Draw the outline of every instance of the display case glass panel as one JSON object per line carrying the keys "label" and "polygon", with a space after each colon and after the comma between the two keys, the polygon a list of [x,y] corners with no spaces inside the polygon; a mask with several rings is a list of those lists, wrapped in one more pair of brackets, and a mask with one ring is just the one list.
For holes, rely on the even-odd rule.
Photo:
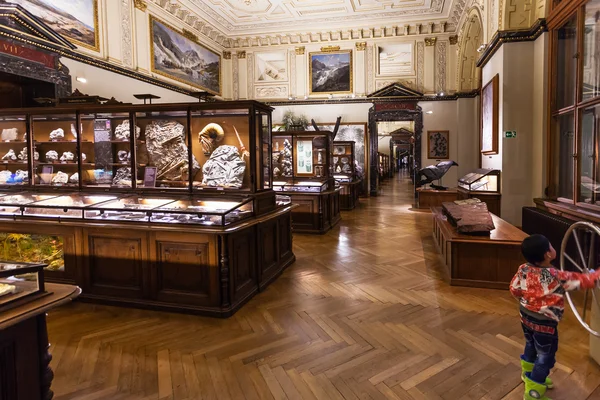
{"label": "display case glass panel", "polygon": [[19,262],[38,263],[48,264],[45,269],[51,271],[65,271],[64,241],[63,236],[57,235],[28,234],[12,232],[0,232],[0,258]]}
{"label": "display case glass panel", "polygon": [[80,147],[81,151],[80,157],[81,161],[82,186],[107,188],[109,187],[132,188],[131,167],[130,114],[125,112],[116,113],[104,112],[102,113],[82,113],[80,129],[81,135]]}
{"label": "display case glass panel", "polygon": [[333,155],[332,162],[334,177],[338,182],[350,182],[354,180],[355,176],[355,169],[354,142],[348,141],[339,141],[333,143],[333,147],[332,151]]}
{"label": "display case glass panel", "polygon": [[29,153],[27,143],[27,124],[25,115],[12,116],[0,117],[0,128],[1,132],[0,139],[0,186],[6,186],[25,185],[29,184],[29,172],[28,163]]}
{"label": "display case glass panel", "polygon": [[218,199],[211,200],[188,199],[175,201],[156,208],[152,211],[151,222],[168,223],[189,223],[207,225],[219,225],[223,226],[246,219],[253,216],[253,206],[252,197],[243,201]]}
{"label": "display case glass panel", "polygon": [[583,43],[584,52],[583,63],[583,81],[580,89],[582,93],[582,100],[585,101],[600,96],[600,0],[590,0],[585,6],[585,12],[584,23],[585,25]]}
{"label": "display case glass panel", "polygon": [[139,222],[149,220],[150,215],[149,211],[153,209],[175,201],[175,199],[152,198],[148,198],[137,196],[127,196],[111,201],[105,202],[92,206],[86,207],[84,214],[84,218],[89,219],[99,219],[123,221],[135,221]]}
{"label": "display case glass panel", "polygon": [[272,136],[271,119],[270,114],[263,112],[258,112],[256,117],[257,127],[257,139],[256,143],[258,143],[256,150],[257,154],[257,160],[260,160],[260,165],[257,166],[257,174],[260,178],[260,189],[270,189],[272,186],[272,177],[270,172],[273,168],[272,153]]}
{"label": "display case glass panel", "polygon": [[31,203],[25,206],[23,211],[23,215],[30,216],[64,218],[83,218],[83,208],[118,199],[116,196],[97,195],[86,195],[72,194],[48,199]]}
{"label": "display case glass panel", "polygon": [[[135,160],[136,166],[135,171],[137,186],[146,189],[177,190],[187,190],[189,186],[189,167],[188,114],[186,110],[144,112],[136,113],[136,124],[140,129],[140,134],[136,141]],[[192,161],[192,172],[196,173],[201,170],[197,158]]]}
{"label": "display case glass panel", "polygon": [[578,54],[577,43],[577,17],[576,15],[571,18],[556,32],[557,36],[557,56],[556,63],[557,73],[555,76],[556,93],[555,98],[556,109],[559,110],[574,105],[576,100],[575,94],[577,71]]}
{"label": "display case glass panel", "polygon": [[31,123],[34,154],[33,168],[36,185],[41,185],[59,187],[79,187],[77,154],[78,150],[78,143],[75,113],[62,114],[34,115]]}
{"label": "display case glass panel", "polygon": [[[252,190],[251,177],[250,148],[251,144],[250,131],[250,109],[215,109],[192,110],[191,117],[192,154],[202,168],[193,173],[192,182],[194,190],[237,190],[248,191]],[[257,161],[259,165],[260,153]],[[260,175],[255,178],[260,180]]]}
{"label": "display case glass panel", "polygon": [[500,188],[500,171],[492,169],[477,169],[467,174],[458,180],[458,186],[469,191],[486,192],[499,192]]}
{"label": "display case glass panel", "polygon": [[0,308],[5,306],[10,303],[28,296],[45,292],[43,274],[43,264],[33,264],[8,261],[0,261]]}

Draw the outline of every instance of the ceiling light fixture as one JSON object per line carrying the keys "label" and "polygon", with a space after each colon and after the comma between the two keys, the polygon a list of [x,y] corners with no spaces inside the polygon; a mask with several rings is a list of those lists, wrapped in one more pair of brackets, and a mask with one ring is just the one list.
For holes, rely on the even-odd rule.
{"label": "ceiling light fixture", "polygon": [[433,114],[433,111],[429,110],[431,111],[426,111],[426,114]]}
{"label": "ceiling light fixture", "polygon": [[75,79],[79,82],[83,83],[87,83],[87,79],[83,77],[78,77]]}

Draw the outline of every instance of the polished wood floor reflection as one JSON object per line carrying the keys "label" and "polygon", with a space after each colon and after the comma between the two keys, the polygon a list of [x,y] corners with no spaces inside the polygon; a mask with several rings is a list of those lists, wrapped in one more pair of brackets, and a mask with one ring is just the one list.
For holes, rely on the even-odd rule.
{"label": "polished wood floor reflection", "polygon": [[[507,291],[449,287],[441,278],[441,266],[431,238],[431,214],[412,209],[408,181],[400,179],[385,186],[381,197],[362,199],[358,210],[344,213],[341,224],[324,236],[294,235],[297,260],[277,281],[228,320],[75,303],[52,312],[48,317],[56,399],[171,399],[249,399],[392,399],[397,400],[522,399],[519,361],[522,339],[515,302]],[[555,400],[600,399],[600,368],[589,358],[588,337],[569,312],[561,326],[559,361],[552,375],[557,385],[551,396]]]}

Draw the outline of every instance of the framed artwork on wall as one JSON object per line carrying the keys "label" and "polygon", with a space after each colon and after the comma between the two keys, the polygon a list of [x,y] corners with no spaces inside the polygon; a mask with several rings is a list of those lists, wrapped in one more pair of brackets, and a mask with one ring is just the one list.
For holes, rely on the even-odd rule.
{"label": "framed artwork on wall", "polygon": [[92,50],[99,51],[98,17],[98,0],[54,0],[50,1],[28,0],[7,0],[7,2],[20,5],[32,14],[40,19],[57,33],[73,42],[75,44],[88,48]]}
{"label": "framed artwork on wall", "polygon": [[481,94],[481,133],[480,137],[481,153],[485,155],[491,155],[498,154],[499,128],[499,106],[498,102],[499,94],[499,75],[495,75],[483,88]]}
{"label": "framed artwork on wall", "polygon": [[284,50],[280,52],[256,53],[255,56],[255,82],[259,83],[280,82],[288,80],[288,63],[287,54]]}
{"label": "framed artwork on wall", "polygon": [[314,52],[309,54],[309,70],[310,94],[332,94],[353,93],[353,77],[352,50],[342,50],[338,51]]}
{"label": "framed artwork on wall", "polygon": [[217,95],[221,95],[221,55],[211,50],[190,37],[183,34],[168,24],[150,15],[151,61],[151,71],[156,73]]}
{"label": "framed artwork on wall", "polygon": [[449,131],[428,131],[427,141],[428,157],[430,159],[449,159]]}
{"label": "framed artwork on wall", "polygon": [[413,41],[408,43],[404,43],[388,44],[377,46],[378,58],[378,76],[402,76],[413,75],[415,74],[414,65],[414,53],[413,51],[414,45]]}

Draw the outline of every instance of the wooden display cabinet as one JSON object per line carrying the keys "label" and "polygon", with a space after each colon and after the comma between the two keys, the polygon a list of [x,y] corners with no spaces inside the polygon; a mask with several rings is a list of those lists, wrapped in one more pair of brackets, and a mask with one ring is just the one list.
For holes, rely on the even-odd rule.
{"label": "wooden display cabinet", "polygon": [[477,169],[464,176],[458,180],[457,196],[459,201],[472,198],[477,198],[486,203],[489,211],[497,216],[501,216],[501,195],[500,190],[501,186],[500,175],[500,171],[493,169]]}
{"label": "wooden display cabinet", "polygon": [[277,193],[291,197],[292,202],[295,206],[292,212],[292,226],[295,232],[304,233],[325,233],[338,223],[341,219],[340,208],[340,188],[336,186],[332,170],[332,136],[330,132],[322,131],[290,131],[288,132],[273,132],[273,185]]}
{"label": "wooden display cabinet", "polygon": [[[106,106],[98,105],[0,111],[5,120],[24,121],[29,130],[26,141],[28,179],[17,181],[11,169],[10,178],[0,183],[0,240],[10,258],[47,263],[46,276],[50,282],[74,283],[83,288],[82,300],[155,309],[189,312],[224,317],[231,315],[253,296],[275,279],[295,258],[292,248],[290,204],[277,205],[272,185],[271,144],[271,108],[256,101],[210,103]],[[62,162],[46,155],[50,151],[73,153],[73,159]],[[56,179],[59,171],[68,177],[67,181]],[[60,127],[65,136],[53,134]],[[202,168],[212,162],[211,168]]]}
{"label": "wooden display cabinet", "polygon": [[333,151],[332,166],[335,180],[341,186],[340,197],[340,209],[346,211],[352,210],[358,205],[360,186],[362,180],[357,178],[355,166],[355,143],[352,141],[334,141],[333,146]]}

